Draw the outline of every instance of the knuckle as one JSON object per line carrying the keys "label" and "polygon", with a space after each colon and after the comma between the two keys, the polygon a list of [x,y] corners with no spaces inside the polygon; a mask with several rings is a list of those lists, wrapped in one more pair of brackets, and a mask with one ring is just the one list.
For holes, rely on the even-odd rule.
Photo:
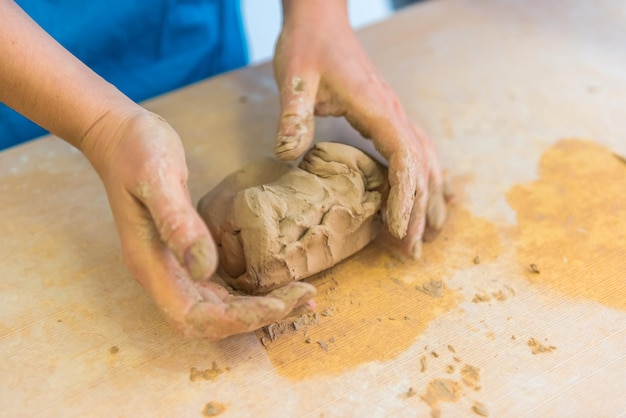
{"label": "knuckle", "polygon": [[215,319],[209,315],[201,315],[202,309],[201,310],[202,303],[197,303],[193,308],[189,309],[185,315],[174,324],[176,331],[185,338],[203,338],[209,341],[216,341],[225,337],[220,333]]}
{"label": "knuckle", "polygon": [[167,212],[155,221],[161,238],[164,242],[169,243],[182,234],[186,225],[186,222],[184,218],[181,214],[174,212]]}

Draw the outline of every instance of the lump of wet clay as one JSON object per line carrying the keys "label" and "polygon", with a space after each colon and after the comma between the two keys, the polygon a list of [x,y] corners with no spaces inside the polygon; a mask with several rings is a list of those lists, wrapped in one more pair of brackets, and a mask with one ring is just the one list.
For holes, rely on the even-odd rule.
{"label": "lump of wet clay", "polygon": [[220,260],[219,276],[234,288],[253,294],[264,293],[293,281],[305,278],[332,266],[363,248],[376,237],[382,226],[381,206],[387,186],[386,168],[358,149],[342,144],[325,142],[316,144],[304,157],[298,167],[269,158],[251,164],[227,177],[199,201],[197,209],[217,242]]}

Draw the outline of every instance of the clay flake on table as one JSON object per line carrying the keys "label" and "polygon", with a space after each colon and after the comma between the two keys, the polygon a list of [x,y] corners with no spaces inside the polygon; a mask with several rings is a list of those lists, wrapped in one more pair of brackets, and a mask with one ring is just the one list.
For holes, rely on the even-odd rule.
{"label": "clay flake on table", "polygon": [[350,146],[338,143],[322,142],[310,149],[297,167],[269,158],[255,162],[228,176],[199,201],[198,210],[216,240],[220,259],[219,275],[230,285],[239,290],[254,294],[267,292],[291,281],[303,279],[332,266],[363,248],[377,236],[383,223],[380,211],[387,189],[386,168],[363,152]]}

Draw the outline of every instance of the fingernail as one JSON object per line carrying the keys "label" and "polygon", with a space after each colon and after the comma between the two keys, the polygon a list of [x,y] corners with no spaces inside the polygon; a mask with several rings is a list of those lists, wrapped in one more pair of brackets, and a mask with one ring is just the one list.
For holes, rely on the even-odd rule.
{"label": "fingernail", "polygon": [[299,142],[298,138],[293,136],[280,136],[274,148],[275,154],[279,155],[283,153],[291,151],[296,148]]}
{"label": "fingernail", "polygon": [[192,280],[199,281],[207,278],[212,274],[215,267],[215,262],[214,247],[208,238],[203,238],[190,246],[187,250],[184,256],[184,264],[186,269]]}
{"label": "fingernail", "polygon": [[284,301],[289,306],[297,306],[301,305],[312,298],[316,294],[316,290],[314,286],[308,283],[302,282],[293,282],[283,287],[272,291],[268,296],[276,297]]}
{"label": "fingernail", "polygon": [[387,209],[388,228],[393,236],[399,239],[403,239],[406,237],[407,233],[410,216],[410,212],[405,211],[398,216],[393,212],[390,205],[389,205]]}

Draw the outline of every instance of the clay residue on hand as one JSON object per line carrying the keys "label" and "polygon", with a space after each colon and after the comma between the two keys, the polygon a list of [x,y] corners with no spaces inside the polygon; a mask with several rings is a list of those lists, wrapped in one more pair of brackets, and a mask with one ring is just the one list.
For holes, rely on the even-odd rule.
{"label": "clay residue on hand", "polygon": [[347,145],[332,143],[319,143],[307,153],[298,168],[273,160],[266,160],[249,166],[229,176],[199,202],[199,211],[217,242],[220,259],[220,276],[234,288],[251,293],[264,293],[282,286],[291,281],[303,279],[330,267],[361,249],[376,237],[381,228],[382,220],[379,212],[383,199],[382,191],[386,183],[385,168],[362,152]]}
{"label": "clay residue on hand", "polygon": [[508,202],[517,213],[518,226],[513,234],[516,240],[518,264],[530,282],[550,287],[570,297],[590,299],[612,308],[626,310],[626,296],[624,289],[626,226],[626,165],[610,151],[591,141],[575,140],[562,140],[546,151],[540,160],[538,180],[514,187],[507,194]]}
{"label": "clay residue on hand", "polygon": [[297,77],[292,80],[291,90],[294,95],[280,117],[279,129],[276,143],[274,150],[277,157],[283,160],[292,160],[297,158],[305,151],[304,147],[308,146],[312,138],[314,126],[314,114],[312,110],[311,105],[304,97],[305,89],[305,82]]}
{"label": "clay residue on hand", "polygon": [[305,91],[305,83],[304,81],[301,77],[295,76],[291,79],[291,89],[292,93],[296,94],[301,93]]}

